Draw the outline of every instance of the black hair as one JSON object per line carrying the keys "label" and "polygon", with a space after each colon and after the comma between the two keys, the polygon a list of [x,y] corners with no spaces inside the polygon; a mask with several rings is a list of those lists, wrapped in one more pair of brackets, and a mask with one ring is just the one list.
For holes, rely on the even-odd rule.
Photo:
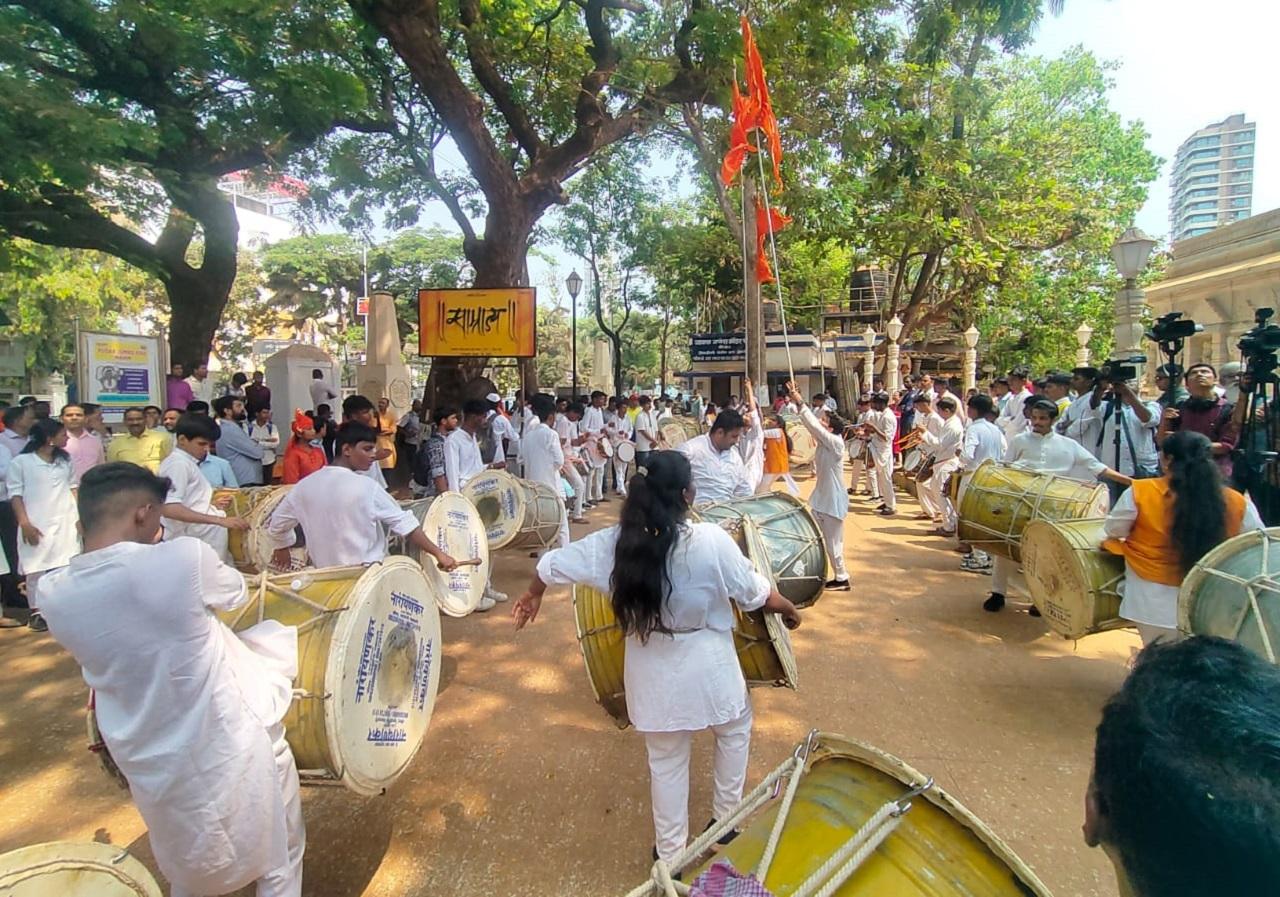
{"label": "black hair", "polygon": [[924,393],[915,395],[913,399],[913,404],[932,404],[933,400],[932,394]]}
{"label": "black hair", "polygon": [[23,407],[28,406],[35,405],[38,401],[36,397],[32,395],[27,395],[22,397],[18,400],[18,404]]}
{"label": "black hair", "polygon": [[[28,441],[20,454],[31,454],[47,444],[57,433],[66,428],[60,421],[50,418],[36,420],[29,433]],[[54,462],[65,462],[70,463],[70,454],[64,449],[54,447],[52,453]]]}
{"label": "black hair", "polygon": [[122,414],[122,418],[135,413],[145,417],[145,410],[140,406],[132,406],[123,410]]}
{"label": "black hair", "polygon": [[1171,540],[1184,576],[1209,551],[1227,538],[1226,504],[1220,470],[1212,457],[1210,440],[1202,434],[1188,430],[1179,430],[1167,436],[1160,447],[1169,460],[1168,471],[1173,499],[1173,511]]}
{"label": "black hair", "polygon": [[947,397],[943,397],[937,403],[939,410],[946,410],[955,411],[957,410],[956,403],[953,399]]}
{"label": "black hair", "polygon": [[194,375],[194,371],[199,367],[204,366],[207,368],[207,362],[199,360],[195,360],[190,363],[186,368],[186,369],[191,371]]}
{"label": "black hair", "polygon": [[83,474],[78,488],[77,499],[79,521],[86,532],[96,529],[104,520],[116,517],[126,510],[121,505],[127,496],[141,492],[158,504],[163,504],[171,486],[170,479],[156,475],[147,468],[130,462],[110,462],[93,467]]}
{"label": "black hair", "polygon": [[[84,408],[79,402],[70,401],[63,405],[60,411],[60,414],[64,414],[68,408],[80,408],[83,414],[84,412]],[[153,407],[152,405],[147,407]]]}
{"label": "black hair", "polygon": [[709,432],[714,432],[718,430],[727,432],[736,429],[742,429],[745,425],[741,414],[735,410],[726,408],[718,412]]}
{"label": "black hair", "polygon": [[203,438],[207,439],[211,442],[215,442],[220,438],[221,430],[217,422],[207,415],[188,412],[180,416],[175,425],[173,432],[175,437],[183,437],[188,439]]}
{"label": "black hair", "polygon": [[581,402],[575,401],[570,403],[566,410],[567,412],[576,414],[580,417],[584,415],[585,411],[584,405]]}
{"label": "black hair", "polygon": [[[148,405],[143,408],[144,414],[147,412],[154,411],[158,414],[163,414],[162,410],[159,406],[153,405]],[[70,405],[74,405],[77,403],[67,403]],[[64,409],[68,406],[64,406]]]}
{"label": "black hair", "polygon": [[254,405],[253,412],[255,415],[259,412],[264,410],[271,411],[271,407],[270,403],[262,403]]}
{"label": "black hair", "polygon": [[312,369],[312,379],[323,379],[323,372],[319,369]]}
{"label": "black hair", "polygon": [[593,390],[590,395],[590,399],[594,400],[599,397],[606,397],[606,393],[600,390]]}
{"label": "black hair", "polygon": [[346,446],[354,446],[360,443],[377,443],[377,433],[373,428],[361,423],[349,420],[338,428],[334,446],[335,455],[341,454],[342,448]]}
{"label": "black hair", "polygon": [[554,399],[549,395],[539,393],[533,396],[530,405],[532,413],[541,421],[545,422],[547,418],[554,414],[556,410],[556,404]]}
{"label": "black hair", "polygon": [[620,516],[614,563],[610,581],[613,611],[624,633],[646,642],[652,633],[671,634],[660,613],[672,586],[667,561],[679,542],[681,527],[690,512],[685,493],[692,483],[691,465],[684,455],[675,451],[659,451],[651,454],[646,466],[647,474],[638,474],[631,479]]}
{"label": "black hair", "polygon": [[432,423],[438,426],[446,419],[451,416],[457,414],[457,409],[452,406],[446,405],[436,407],[432,416]]}
{"label": "black hair", "polygon": [[464,417],[478,416],[482,417],[488,414],[491,409],[491,405],[486,400],[480,399],[468,399],[463,402],[462,409],[462,413]]}
{"label": "black hair", "polygon": [[1270,893],[1280,878],[1280,670],[1235,642],[1203,636],[1176,643],[1157,641],[1139,654],[1133,671],[1103,709],[1094,751],[1093,794],[1103,826],[1101,837],[1117,855],[1135,894],[1144,897],[1205,897]]}
{"label": "black hair", "polygon": [[1027,415],[1036,410],[1040,410],[1049,414],[1052,420],[1058,418],[1059,410],[1057,404],[1051,400],[1040,398],[1034,401],[1027,403]]}
{"label": "black hair", "polygon": [[101,405],[96,403],[79,403],[85,412],[86,416],[90,415],[101,409]]}
{"label": "black hair", "polygon": [[996,377],[992,382],[993,386],[998,385],[1002,385],[1008,388],[1009,386],[1009,382],[1007,377]]}
{"label": "black hair", "polygon": [[342,401],[342,413],[345,418],[349,418],[360,412],[368,411],[372,412],[376,411],[375,405],[367,397],[357,394],[353,394]]}
{"label": "black hair", "polygon": [[11,406],[5,409],[2,416],[2,420],[6,428],[11,428],[27,411],[30,406],[21,404]]}
{"label": "black hair", "polygon": [[242,386],[248,382],[248,377],[242,372],[238,372],[232,376],[231,381],[233,386]]}
{"label": "black hair", "polygon": [[979,416],[985,416],[994,410],[995,404],[989,395],[978,394],[969,398],[967,402],[968,407],[975,409],[979,414]]}
{"label": "black hair", "polygon": [[210,411],[209,403],[202,400],[193,400],[188,405],[186,409],[186,413],[191,414],[196,414],[208,416]]}
{"label": "black hair", "polygon": [[1047,383],[1065,386],[1069,386],[1072,378],[1070,373],[1060,371],[1051,371],[1046,373],[1045,380]]}
{"label": "black hair", "polygon": [[331,407],[326,403],[319,403],[316,408],[315,411],[317,415],[324,414],[330,414],[332,411]]}
{"label": "black hair", "polygon": [[231,410],[236,401],[244,402],[239,397],[227,395],[215,399],[212,404],[213,411],[217,417],[222,418],[227,411]]}
{"label": "black hair", "polygon": [[1008,378],[1015,378],[1025,380],[1029,379],[1030,373],[1026,367],[1018,366],[1010,370],[1008,374]]}

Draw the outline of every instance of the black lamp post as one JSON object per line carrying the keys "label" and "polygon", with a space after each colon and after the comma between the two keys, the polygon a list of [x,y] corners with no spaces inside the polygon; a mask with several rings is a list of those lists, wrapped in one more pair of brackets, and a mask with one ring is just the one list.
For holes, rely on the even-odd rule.
{"label": "black lamp post", "polygon": [[572,300],[571,307],[571,365],[572,369],[571,378],[572,398],[575,402],[578,397],[577,338],[576,324],[577,320],[576,303],[582,284],[582,278],[574,269],[566,280],[566,286]]}

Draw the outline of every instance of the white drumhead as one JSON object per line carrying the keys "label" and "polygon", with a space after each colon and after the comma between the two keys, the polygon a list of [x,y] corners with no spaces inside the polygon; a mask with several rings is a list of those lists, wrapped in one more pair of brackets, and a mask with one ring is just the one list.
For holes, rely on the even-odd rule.
{"label": "white drumhead", "polygon": [[491,549],[502,548],[518,535],[524,512],[525,498],[518,479],[505,471],[488,471],[473,478],[463,489],[463,494],[475,507],[479,513],[485,529],[485,534]]}
{"label": "white drumhead", "polygon": [[353,587],[331,643],[326,672],[326,723],[330,754],[345,786],[363,795],[380,794],[396,780],[415,755],[427,731],[439,683],[442,648],[440,621],[433,587],[419,564],[411,558],[394,556],[368,568]]}
{"label": "white drumhead", "polygon": [[685,443],[689,437],[685,428],[682,424],[673,420],[667,420],[660,427],[660,432],[668,447],[672,448],[676,448]]}
{"label": "white drumhead", "polygon": [[922,455],[919,449],[912,448],[906,451],[903,455],[903,460],[902,469],[905,471],[913,471],[918,468],[922,460]]}
{"label": "white drumhead", "polygon": [[[248,518],[251,528],[244,535],[248,560],[257,571],[274,573],[285,572],[273,565],[273,554],[272,541],[267,531],[271,515],[292,489],[292,484],[262,488],[272,490],[254,503]],[[291,565],[289,570],[298,570],[310,565],[305,545],[290,548]]]}
{"label": "white drumhead", "polygon": [[451,617],[462,617],[474,611],[483,595],[490,571],[489,547],[483,524],[476,509],[466,497],[456,492],[447,492],[438,497],[427,510],[423,524],[424,533],[440,548],[459,561],[479,559],[480,565],[463,565],[448,573],[438,569],[432,557],[424,556],[422,560],[434,579],[439,580],[436,598],[440,610]]}
{"label": "white drumhead", "polygon": [[620,460],[627,463],[634,463],[636,451],[634,443],[629,441],[620,442],[616,447],[616,457]]}
{"label": "white drumhead", "polygon": [[119,846],[94,842],[51,842],[26,847],[0,855],[0,893],[9,897],[161,897],[161,890],[154,878],[139,861]]}

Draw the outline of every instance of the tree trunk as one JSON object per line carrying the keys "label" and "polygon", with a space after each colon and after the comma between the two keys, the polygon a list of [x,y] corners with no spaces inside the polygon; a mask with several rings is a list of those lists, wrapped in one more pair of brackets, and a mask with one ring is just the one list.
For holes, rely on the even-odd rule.
{"label": "tree trunk", "polygon": [[[196,365],[207,362],[215,335],[237,274],[238,226],[234,204],[210,181],[169,186],[169,191],[191,215],[174,209],[156,243],[156,250],[166,268],[163,278],[170,305],[170,354],[172,362],[184,364],[189,372]],[[203,243],[203,258],[198,269],[188,265],[185,255],[192,238],[196,220],[200,226]]]}

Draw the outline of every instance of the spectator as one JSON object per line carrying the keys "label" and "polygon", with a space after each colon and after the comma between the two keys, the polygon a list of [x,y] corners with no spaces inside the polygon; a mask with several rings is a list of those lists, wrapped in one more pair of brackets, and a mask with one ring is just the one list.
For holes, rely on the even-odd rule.
{"label": "spectator", "polygon": [[73,474],[72,485],[77,487],[84,472],[105,461],[105,451],[101,438],[86,428],[85,412],[81,405],[69,403],[62,408],[61,420],[66,429],[67,437],[66,450],[71,460]]}
{"label": "spectator", "polygon": [[225,394],[246,400],[246,385],[248,381],[248,377],[242,372],[236,372],[232,377],[230,386]]}
{"label": "spectator", "polygon": [[190,385],[184,378],[184,366],[180,364],[172,364],[170,373],[166,379],[166,403],[167,407],[175,408],[184,412],[195,397]]}
{"label": "spectator", "polygon": [[260,371],[253,371],[252,382],[245,386],[245,399],[248,412],[251,416],[255,415],[258,409],[271,406],[271,390],[264,384],[264,373]]}
{"label": "spectator", "polygon": [[153,473],[157,473],[163,460],[167,457],[171,449],[169,440],[146,428],[145,413],[140,407],[126,409],[124,416],[125,433],[116,435],[106,447],[106,459],[112,462],[130,462],[145,467]]}
{"label": "spectator", "polygon": [[1238,439],[1238,428],[1233,418],[1233,406],[1216,392],[1217,372],[1211,364],[1202,362],[1189,366],[1186,376],[1189,395],[1179,403],[1164,410],[1157,438],[1160,443],[1169,433],[1185,430],[1201,433],[1210,439],[1212,453],[1227,483],[1232,482],[1232,452]]}
{"label": "spectator", "polygon": [[317,435],[316,422],[313,416],[297,408],[291,427],[291,436],[284,453],[282,483],[289,485],[296,484],[307,476],[324,467],[326,463],[326,457]]}
{"label": "spectator", "polygon": [[277,426],[273,423],[271,407],[267,404],[257,407],[252,414],[252,418],[247,425],[247,434],[262,447],[262,483],[267,484],[274,482],[274,469],[281,438]]}
{"label": "spectator", "polygon": [[[308,385],[313,409],[318,412],[322,405],[330,404],[339,397],[339,393],[324,381],[324,373],[319,369],[312,369],[312,382]],[[329,452],[331,458],[333,453]]]}
{"label": "spectator", "polygon": [[224,396],[217,399],[213,405],[220,433],[216,441],[217,453],[230,463],[240,486],[261,485],[263,474],[262,462],[263,447],[250,437],[243,428],[247,416],[242,400],[231,396]]}
{"label": "spectator", "polygon": [[185,382],[190,386],[193,398],[201,400],[207,403],[212,403],[214,399],[213,392],[213,383],[209,376],[209,372],[207,364],[203,362],[195,362],[192,366],[192,373]]}

